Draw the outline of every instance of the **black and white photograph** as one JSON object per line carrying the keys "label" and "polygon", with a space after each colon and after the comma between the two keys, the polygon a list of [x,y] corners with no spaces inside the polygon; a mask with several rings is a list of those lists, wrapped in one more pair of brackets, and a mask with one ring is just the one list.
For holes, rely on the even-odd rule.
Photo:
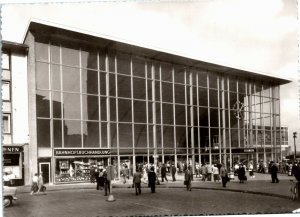
{"label": "black and white photograph", "polygon": [[300,87],[299,44],[300,40],[299,5],[298,0],[239,0],[153,1],[146,0],[66,1],[5,1],[1,0],[1,104],[2,196],[3,204],[0,215],[7,217],[54,217],[201,216],[252,215],[267,216],[277,214],[285,216],[294,216],[300,213]]}

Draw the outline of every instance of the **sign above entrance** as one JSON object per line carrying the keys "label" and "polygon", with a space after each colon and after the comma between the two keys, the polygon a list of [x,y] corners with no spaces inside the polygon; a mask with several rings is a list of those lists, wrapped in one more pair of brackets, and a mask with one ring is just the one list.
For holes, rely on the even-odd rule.
{"label": "sign above entrance", "polygon": [[3,152],[6,153],[19,153],[23,151],[23,147],[17,146],[3,146]]}
{"label": "sign above entrance", "polygon": [[92,155],[110,155],[110,149],[54,149],[54,156],[75,156]]}

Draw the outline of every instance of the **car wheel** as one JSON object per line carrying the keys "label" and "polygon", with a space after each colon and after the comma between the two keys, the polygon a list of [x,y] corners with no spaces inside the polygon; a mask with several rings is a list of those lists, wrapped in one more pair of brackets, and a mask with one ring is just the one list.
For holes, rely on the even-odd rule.
{"label": "car wheel", "polygon": [[4,197],[3,201],[3,205],[4,207],[8,207],[12,205],[12,198],[8,197]]}

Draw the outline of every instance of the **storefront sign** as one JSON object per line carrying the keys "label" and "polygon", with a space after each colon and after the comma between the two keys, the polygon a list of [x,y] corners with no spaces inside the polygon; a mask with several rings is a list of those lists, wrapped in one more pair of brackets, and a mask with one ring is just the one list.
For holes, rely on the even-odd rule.
{"label": "storefront sign", "polygon": [[236,149],[232,149],[232,153],[255,153],[256,152],[255,148],[234,148]]}
{"label": "storefront sign", "polygon": [[3,148],[3,152],[10,153],[19,153],[23,151],[23,147],[17,146],[4,146]]}
{"label": "storefront sign", "polygon": [[74,156],[91,155],[109,155],[110,153],[110,149],[54,149],[54,155],[57,156]]}

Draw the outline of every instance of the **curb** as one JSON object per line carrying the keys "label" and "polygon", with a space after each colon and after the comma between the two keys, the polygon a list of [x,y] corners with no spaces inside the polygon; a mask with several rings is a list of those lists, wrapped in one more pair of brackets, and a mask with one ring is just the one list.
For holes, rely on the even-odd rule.
{"label": "curb", "polygon": [[[262,192],[247,190],[233,189],[225,188],[205,187],[199,187],[195,186],[197,187],[192,187],[192,189],[214,190],[221,191],[225,191],[241,193],[255,194],[264,196],[268,196],[277,197],[285,199],[291,199],[291,197],[284,195],[276,194],[272,193]],[[48,188],[47,191],[55,192],[56,191],[68,191],[70,190],[95,189],[96,191],[95,186],[71,186],[73,187],[63,188]],[[181,188],[186,188],[183,186],[169,186],[163,185],[159,184],[161,185],[156,185],[156,188],[176,188],[180,189]],[[30,186],[28,186],[28,189],[18,189],[17,192],[19,194],[23,194],[30,193]],[[115,185],[111,187],[113,188],[132,188],[131,185],[124,185],[118,184],[120,185]],[[143,188],[149,188],[146,186],[140,186]]]}

